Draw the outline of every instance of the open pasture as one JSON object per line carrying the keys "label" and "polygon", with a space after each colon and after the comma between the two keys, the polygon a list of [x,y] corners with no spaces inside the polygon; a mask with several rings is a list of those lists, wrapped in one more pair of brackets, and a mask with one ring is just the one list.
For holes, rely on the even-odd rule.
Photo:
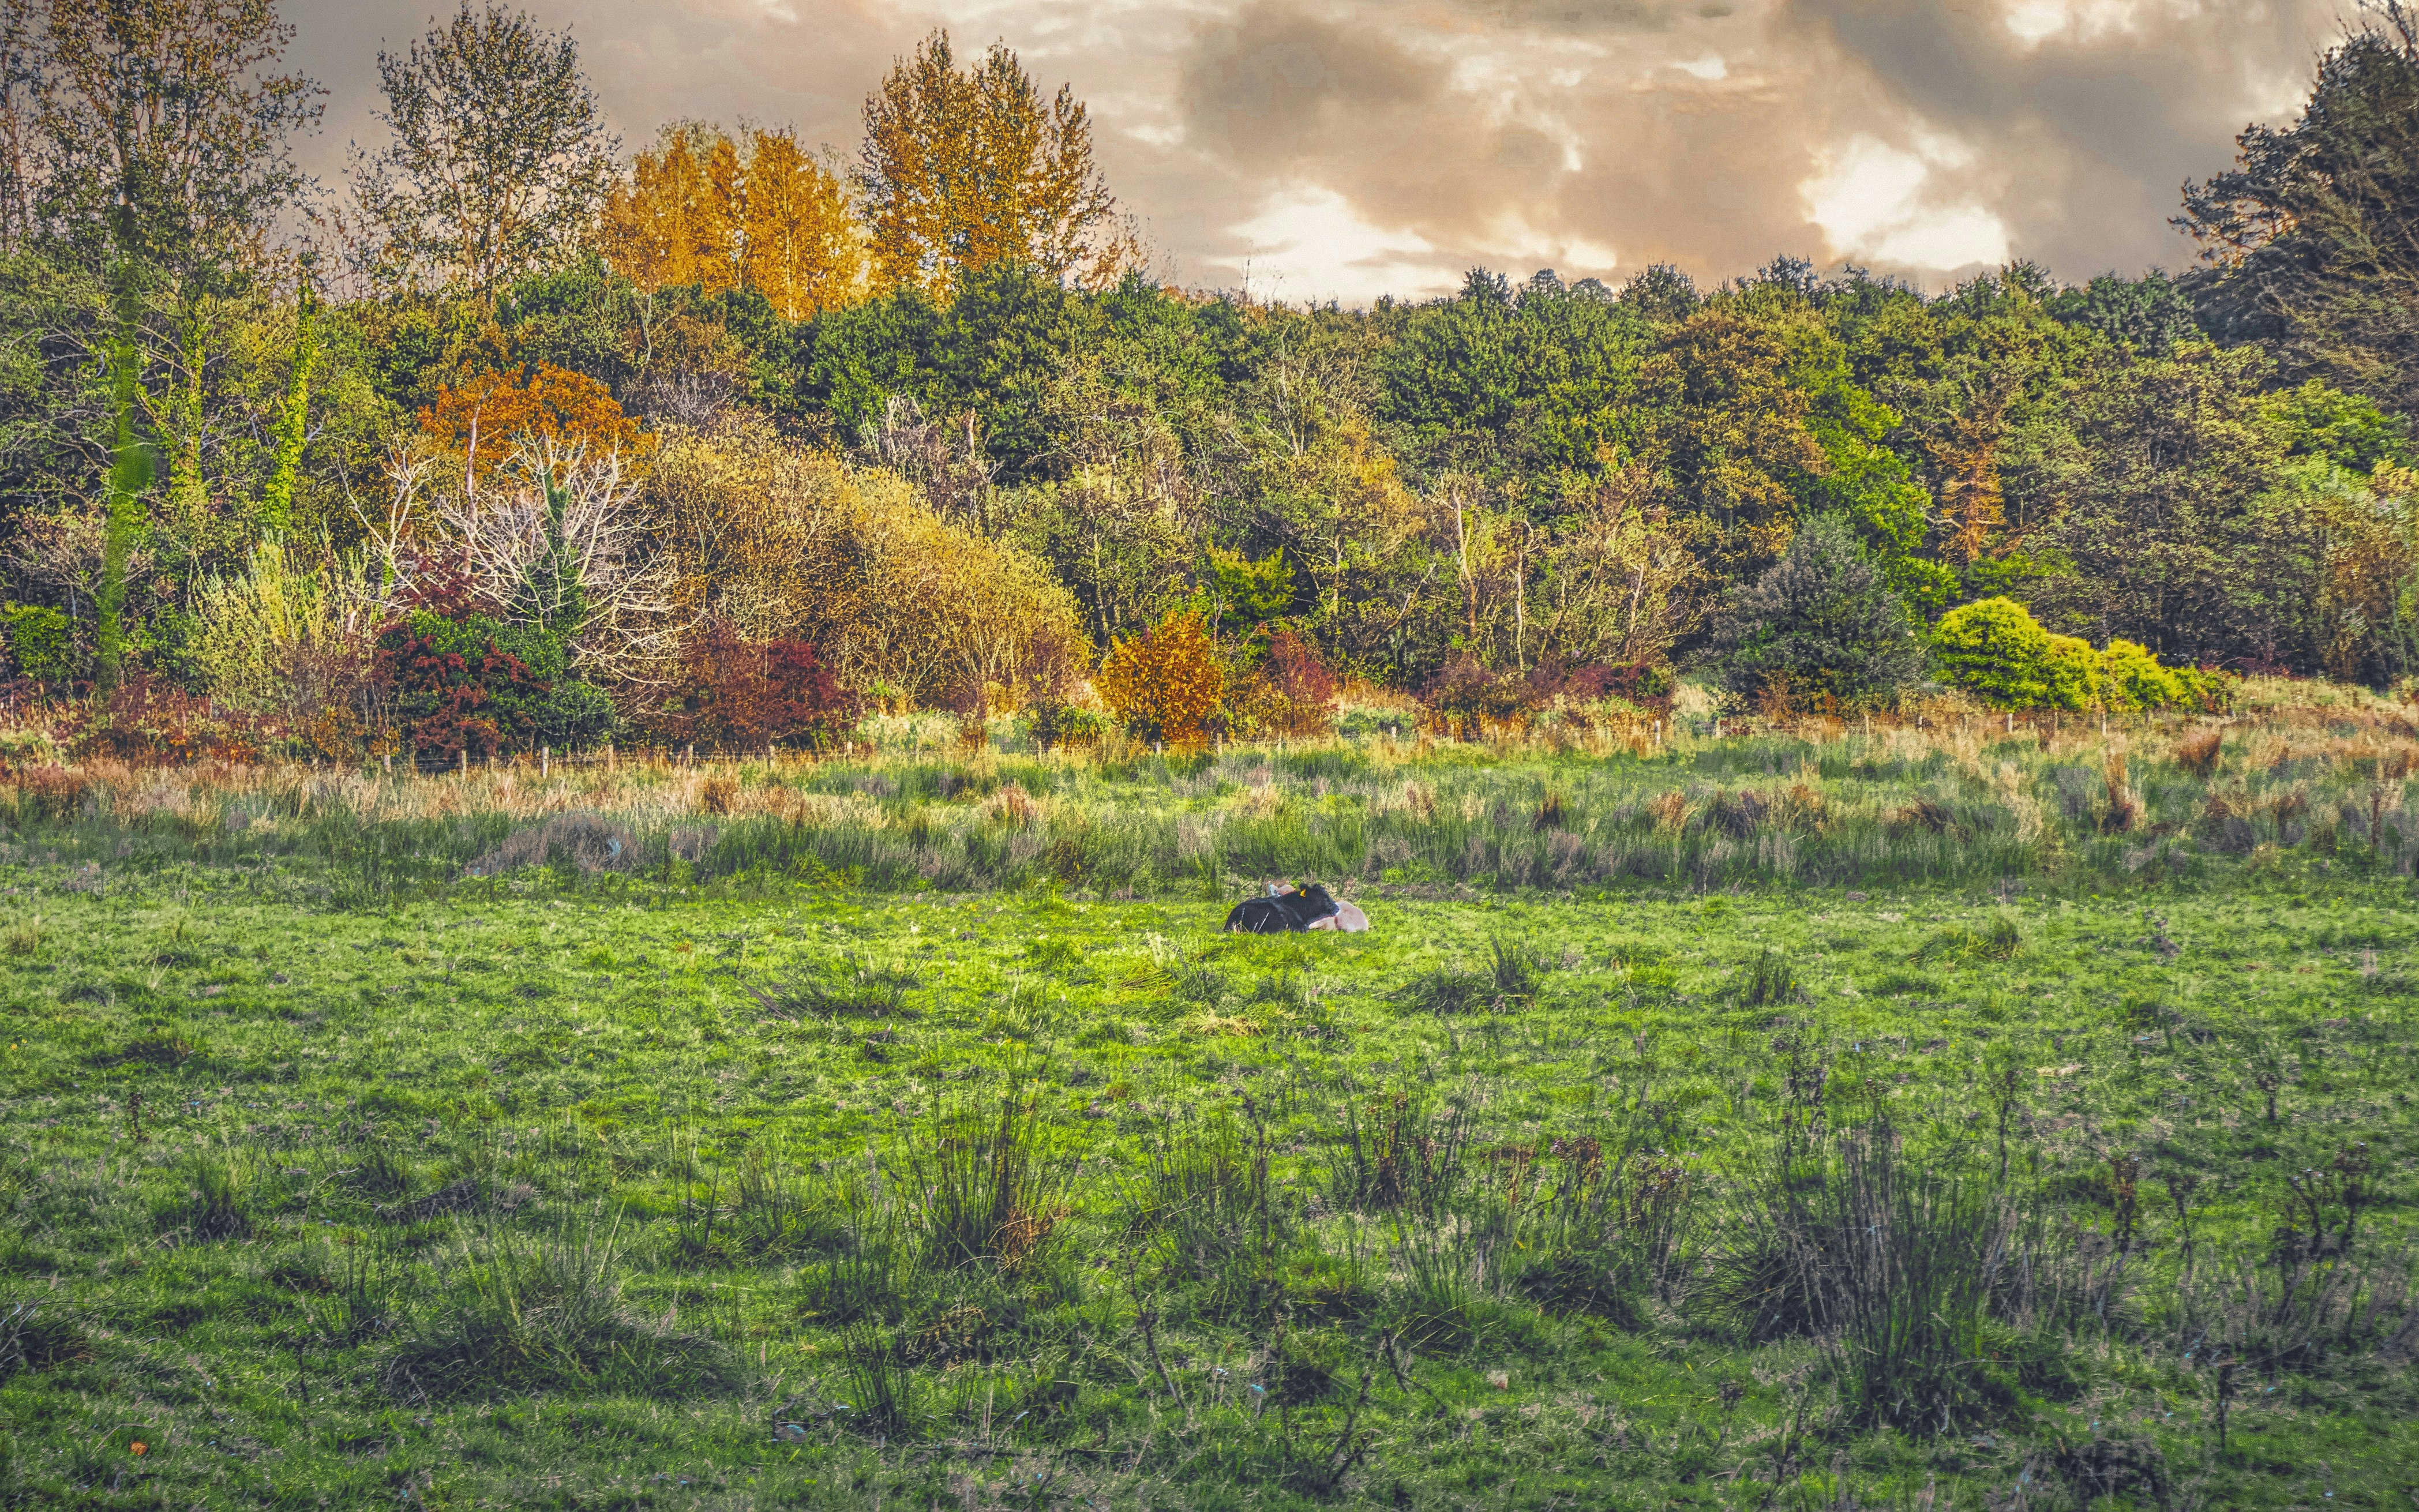
{"label": "open pasture", "polygon": [[[2120,736],[1887,729],[1623,747],[1342,745],[1188,758],[980,754],[689,771],[639,766],[404,781],[303,771],[42,773],[23,779],[6,842],[0,1338],[6,1495],[27,1504],[296,1506],[2406,1506],[2419,1483],[2410,1238],[2414,948],[2407,731],[2314,717]],[[1230,902],[1269,875],[1320,876],[1369,909],[1370,935],[1218,935]]]}

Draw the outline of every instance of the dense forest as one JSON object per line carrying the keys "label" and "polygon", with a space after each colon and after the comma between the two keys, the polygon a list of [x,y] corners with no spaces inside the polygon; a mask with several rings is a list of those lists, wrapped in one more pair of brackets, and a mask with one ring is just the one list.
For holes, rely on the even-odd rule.
{"label": "dense forest", "polygon": [[1611,285],[1473,270],[1451,298],[1309,308],[1163,285],[1096,166],[1085,106],[1041,88],[1004,45],[964,59],[937,33],[870,86],[862,145],[843,159],[779,130],[678,122],[624,154],[581,73],[574,41],[489,0],[379,59],[382,131],[340,186],[309,182],[291,147],[318,119],[318,86],[279,69],[291,29],[270,0],[161,0],[139,8],[0,1],[0,587],[13,696],[118,748],[458,756],[635,738],[754,746],[828,738],[864,707],[1029,713],[1045,738],[1116,720],[1169,739],[1315,723],[1341,683],[1401,689],[1466,722],[1562,705],[1644,709],[1683,671],[1706,671],[1743,706],[1868,707],[1945,681],[1994,704],[2087,708],[2214,699],[2230,672],[2289,672],[2394,686],[2419,663],[2419,17],[2390,3],[2338,39],[2290,125],[2245,130],[2235,163],[2184,188],[2178,221],[2202,254],[2191,271],[2065,283],[2021,262],[1938,293],[1787,255],[1718,286],[1660,265]]}

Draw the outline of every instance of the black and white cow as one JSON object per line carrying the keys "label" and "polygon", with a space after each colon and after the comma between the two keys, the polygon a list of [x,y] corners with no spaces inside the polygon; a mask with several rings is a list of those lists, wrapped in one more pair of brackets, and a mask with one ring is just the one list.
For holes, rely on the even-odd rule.
{"label": "black and white cow", "polygon": [[1314,884],[1302,889],[1273,896],[1248,899],[1237,905],[1226,918],[1224,928],[1228,932],[1261,933],[1307,931],[1338,915],[1344,907],[1319,885]]}

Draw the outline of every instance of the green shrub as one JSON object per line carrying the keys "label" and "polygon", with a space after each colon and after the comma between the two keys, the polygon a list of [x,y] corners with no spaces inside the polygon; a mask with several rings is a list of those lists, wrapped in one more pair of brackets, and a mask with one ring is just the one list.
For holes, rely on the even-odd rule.
{"label": "green shrub", "polygon": [[1995,707],[2023,708],[2043,706],[2051,698],[2050,671],[2051,638],[2023,606],[2002,596],[1964,605],[1941,617],[1932,635],[1935,659],[1947,678]]}
{"label": "green shrub", "polygon": [[64,683],[72,671],[73,649],[69,620],[59,610],[46,607],[11,604],[0,609],[0,638],[5,638],[8,654],[18,675],[47,686]]}
{"label": "green shrub", "polygon": [[2040,706],[2063,710],[2085,710],[2100,705],[2101,664],[2099,655],[2085,639],[2051,634],[2043,668],[2046,693]]}
{"label": "green shrub", "polygon": [[1770,1007],[1798,1001],[1801,992],[1794,968],[1788,959],[1768,949],[1759,952],[1742,994],[1743,1005],[1749,1008]]}
{"label": "green shrub", "polygon": [[2183,705],[2216,706],[2226,702],[2226,674],[2164,667],[2145,646],[2119,639],[2096,652],[2086,640],[2048,633],[2020,603],[2000,596],[1964,605],[1944,616],[1934,628],[1932,646],[1944,676],[1994,707],[2016,709],[2107,710],[2122,712]]}
{"label": "green shrub", "polygon": [[2172,670],[2162,666],[2148,649],[2124,639],[2112,639],[2101,655],[2101,690],[2106,707],[2115,713],[2169,706],[2190,701],[2182,679]]}
{"label": "green shrub", "polygon": [[897,1170],[918,1200],[914,1212],[927,1263],[940,1271],[978,1265],[1013,1273],[1043,1257],[1054,1242],[1058,1224],[1071,1211],[1068,1199],[1078,1156],[1045,1135],[1038,1102],[1012,1081],[1002,1094],[995,1114],[971,1103],[941,1110],[910,1135],[901,1152]]}
{"label": "green shrub", "polygon": [[1813,520],[1798,532],[1784,558],[1752,582],[1734,588],[1715,627],[1714,641],[1723,659],[1722,681],[1732,691],[1747,697],[1817,698],[1852,705],[1872,703],[1919,676],[1924,647],[1909,625],[1905,609],[1846,522],[1828,517]]}

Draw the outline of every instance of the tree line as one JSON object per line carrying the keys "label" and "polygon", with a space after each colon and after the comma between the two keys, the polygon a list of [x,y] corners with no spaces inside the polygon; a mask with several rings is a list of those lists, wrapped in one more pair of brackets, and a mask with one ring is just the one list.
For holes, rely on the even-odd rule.
{"label": "tree line", "polygon": [[865,706],[1033,710],[1074,729],[1090,686],[1138,730],[1175,698],[1186,733],[1298,726],[1342,678],[1411,690],[1465,720],[1537,706],[1641,708],[1689,668],[1767,707],[1870,705],[1937,678],[1995,702],[2085,707],[2211,698],[2227,671],[2322,674],[2385,687],[2419,673],[2419,441],[2413,441],[2419,27],[2398,0],[2368,11],[2322,58],[2299,118],[2242,133],[2235,164],[2184,188],[2178,219],[2202,250],[2195,269],[2066,284],[2020,262],[1941,292],[1786,256],[1715,286],[1657,265],[1618,284],[1473,270],[1453,296],[1345,310],[1163,285],[1096,165],[1086,106],[1040,85],[1004,44],[965,59],[936,31],[871,87],[854,156],[809,148],[788,127],[677,121],[628,154],[605,120],[570,36],[482,0],[378,59],[381,132],[330,187],[294,166],[322,92],[281,62],[293,30],[270,0],[0,1],[0,614],[12,674],[104,733],[190,726],[342,756],[407,746],[441,755],[643,733],[739,743],[827,736]]}

